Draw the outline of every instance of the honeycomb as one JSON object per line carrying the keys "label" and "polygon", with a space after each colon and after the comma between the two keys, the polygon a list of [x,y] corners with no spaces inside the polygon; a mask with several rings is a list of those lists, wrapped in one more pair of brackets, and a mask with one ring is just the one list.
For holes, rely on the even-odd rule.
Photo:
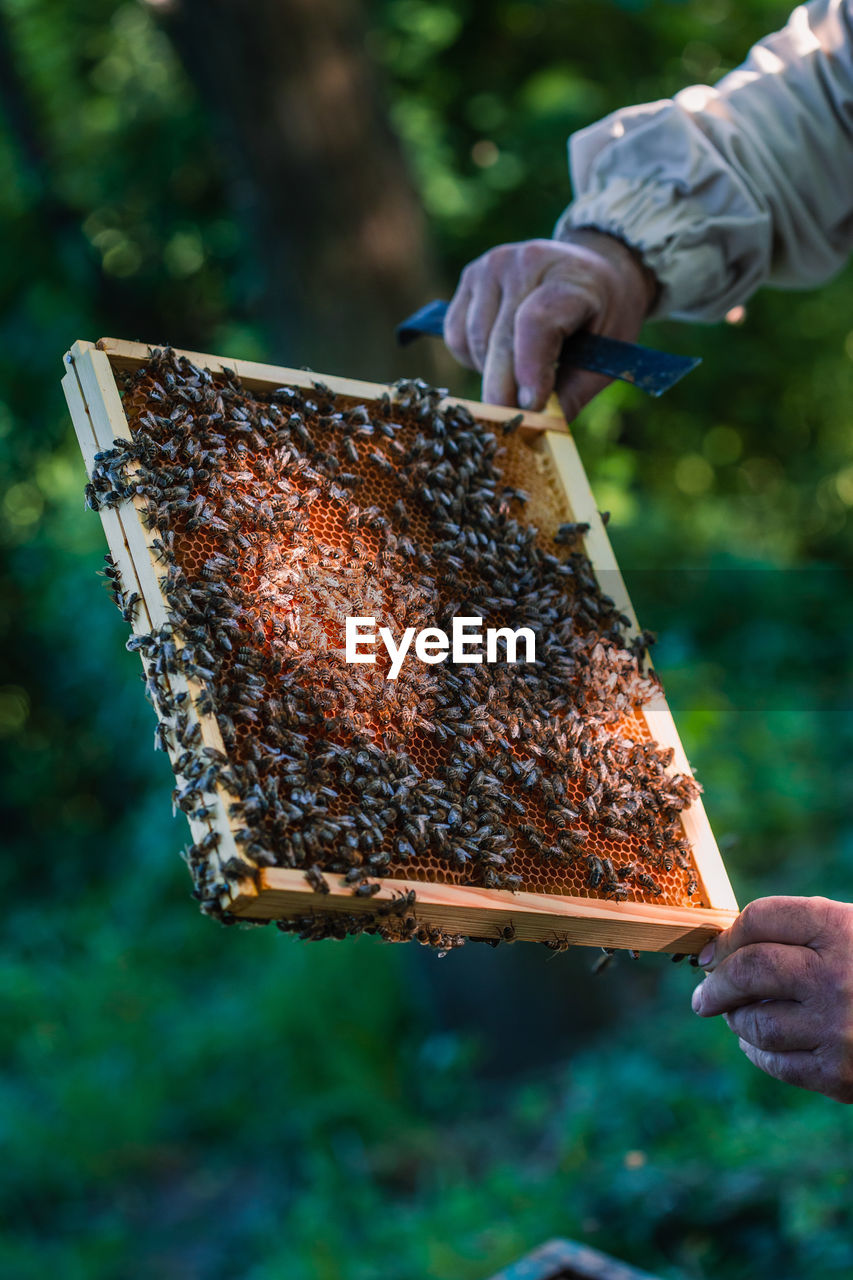
{"label": "honeycomb", "polygon": [[[510,423],[496,428],[419,382],[402,382],[373,402],[333,394],[321,383],[252,394],[230,374],[212,374],[165,349],[134,373],[117,374],[131,436],[103,459],[89,486],[91,504],[141,497],[163,573],[163,587],[184,669],[203,687],[197,711],[216,717],[228,758],[216,766],[231,796],[235,838],[247,865],[301,867],[319,891],[330,874],[368,895],[384,877],[677,905],[700,905],[699,880],[679,815],[698,792],[692,779],[671,774],[671,755],[653,742],[639,708],[660,691],[625,620],[599,588],[582,547],[583,527],[570,525],[543,456]],[[426,665],[411,654],[394,681],[381,643],[372,666],[344,661],[345,617],[372,616],[397,637],[405,627],[449,629],[456,614],[483,617],[483,627],[532,626],[537,638],[537,662]],[[160,634],[149,641],[152,651],[171,642]]]}

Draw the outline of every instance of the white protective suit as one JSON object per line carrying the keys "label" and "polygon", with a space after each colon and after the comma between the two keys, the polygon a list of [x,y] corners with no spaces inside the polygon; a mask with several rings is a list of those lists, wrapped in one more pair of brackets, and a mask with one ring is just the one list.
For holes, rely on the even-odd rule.
{"label": "white protective suit", "polygon": [[652,316],[716,322],[763,284],[786,288],[815,286],[837,272],[853,249],[853,0],[814,0],[795,9],[784,29],[755,44],[744,63],[713,87],[696,85],[667,100],[626,108],[573,135],[568,145],[575,198],[556,226],[555,238],[570,227],[592,227],[614,234],[638,250],[663,286]]}

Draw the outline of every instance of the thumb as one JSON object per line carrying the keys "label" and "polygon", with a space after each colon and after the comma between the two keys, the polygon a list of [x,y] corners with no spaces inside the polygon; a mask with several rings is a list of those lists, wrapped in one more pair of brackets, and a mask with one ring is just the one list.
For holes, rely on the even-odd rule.
{"label": "thumb", "polygon": [[796,946],[819,947],[837,914],[841,904],[822,897],[802,897],[777,895],[754,900],[747,905],[728,929],[722,932],[700,952],[699,963],[703,968],[712,969],[739,948],[753,944],[771,942]]}

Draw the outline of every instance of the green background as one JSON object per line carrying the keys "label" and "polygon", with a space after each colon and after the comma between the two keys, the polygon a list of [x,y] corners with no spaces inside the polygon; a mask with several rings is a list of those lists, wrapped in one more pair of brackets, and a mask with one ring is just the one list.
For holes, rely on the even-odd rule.
{"label": "green background", "polygon": [[[287,364],[256,316],[252,290],[263,259],[234,214],[212,121],[151,6],[110,1],[3,0],[0,13],[44,152],[34,161],[9,110],[0,125],[0,795],[4,918],[0,956],[0,1274],[18,1277],[193,1277],[478,1280],[553,1234],[580,1238],[672,1280],[850,1276],[853,1133],[848,1109],[776,1083],[751,1068],[723,1024],[697,1021],[688,1007],[694,972],[650,956],[591,975],[592,951],[555,956],[529,946],[435,954],[363,940],[305,945],[269,929],[222,929],[198,914],[178,852],[188,833],[169,813],[170,767],[151,751],[154,725],[123,624],[95,577],[105,548],[98,518],[82,509],[83,468],[59,388],[62,354],[74,339],[112,333]],[[647,341],[704,357],[701,368],[659,402],[613,386],[580,416],[575,433],[643,622],[661,634],[656,656],[740,901],[773,891],[849,897],[853,863],[849,580],[853,461],[849,422],[853,279],[849,270],[818,292],[758,295],[741,327],[650,326]],[[436,294],[449,296],[462,264],[498,241],[547,234],[569,197],[565,137],[619,105],[661,97],[735,66],[752,40],[783,22],[786,6],[761,0],[550,0],[537,4],[376,0],[367,7],[368,51],[430,223]],[[471,375],[448,366],[453,391],[477,394]]]}

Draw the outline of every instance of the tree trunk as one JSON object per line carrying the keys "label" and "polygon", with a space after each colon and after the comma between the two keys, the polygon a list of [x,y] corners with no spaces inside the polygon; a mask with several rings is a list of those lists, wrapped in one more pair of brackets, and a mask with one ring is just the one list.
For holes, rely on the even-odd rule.
{"label": "tree trunk", "polygon": [[[384,110],[375,75],[365,50],[365,25],[360,0],[177,0],[167,12],[168,27],[184,64],[211,109],[216,113],[228,153],[238,215],[248,229],[257,259],[257,303],[277,359],[283,363],[383,381],[413,368],[411,355],[402,360],[393,340],[394,325],[435,293],[425,247],[424,218]],[[415,352],[415,362],[429,377],[436,353],[425,343]]]}

